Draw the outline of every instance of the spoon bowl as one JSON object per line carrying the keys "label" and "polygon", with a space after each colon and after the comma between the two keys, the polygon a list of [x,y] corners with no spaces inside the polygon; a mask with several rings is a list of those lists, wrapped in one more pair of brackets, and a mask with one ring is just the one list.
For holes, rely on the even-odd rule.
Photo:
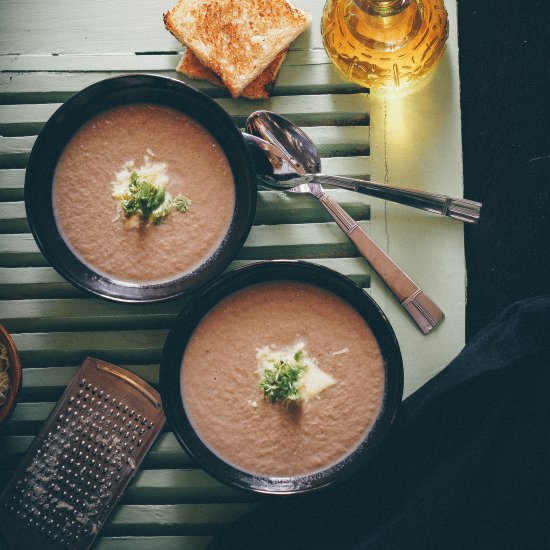
{"label": "spoon bowl", "polygon": [[[276,147],[285,159],[287,166],[293,169],[296,176],[293,182],[288,171],[283,174],[279,174],[279,166],[274,164],[270,174],[263,174],[265,183],[274,187],[287,188],[306,183],[319,183],[349,190],[449,217],[473,224],[478,221],[482,204],[478,202],[445,195],[392,186],[360,179],[320,174],[321,164],[320,156],[312,140],[297,126],[285,118],[269,111],[256,111],[248,117],[246,127],[247,131]],[[262,176],[262,169],[257,171]],[[272,158],[268,155],[270,162]]]}
{"label": "spoon bowl", "polygon": [[298,175],[315,174],[321,172],[321,158],[315,145],[309,137],[297,126],[285,118],[275,113],[261,110],[253,113],[248,117],[246,125],[247,132],[260,137],[274,145],[287,154]]}

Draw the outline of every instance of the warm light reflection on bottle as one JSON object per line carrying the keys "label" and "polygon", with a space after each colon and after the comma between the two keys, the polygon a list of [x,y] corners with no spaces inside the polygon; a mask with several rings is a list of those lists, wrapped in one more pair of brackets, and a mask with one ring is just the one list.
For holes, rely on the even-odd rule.
{"label": "warm light reflection on bottle", "polygon": [[435,69],[443,53],[448,35],[448,18],[442,0],[399,0],[395,1],[373,0],[328,0],[325,6],[321,23],[324,46],[331,60],[346,77],[359,84],[371,88],[402,89],[414,84]]}

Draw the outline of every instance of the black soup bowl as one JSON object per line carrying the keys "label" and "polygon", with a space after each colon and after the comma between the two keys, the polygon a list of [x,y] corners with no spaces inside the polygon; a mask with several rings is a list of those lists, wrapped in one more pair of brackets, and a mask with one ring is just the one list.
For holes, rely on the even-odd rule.
{"label": "black soup bowl", "polygon": [[[166,340],[162,355],[160,371],[160,389],[167,418],[179,443],[207,473],[230,486],[255,493],[286,495],[310,492],[336,484],[347,478],[361,466],[365,466],[377,450],[390,429],[402,399],[403,383],[403,365],[398,343],[388,320],[370,296],[348,278],[325,267],[304,261],[277,260],[256,263],[227,273],[196,294],[180,313]],[[254,474],[226,461],[208,446],[194,427],[184,405],[181,377],[182,362],[188,345],[193,338],[197,328],[206,315],[231,294],[258,284],[275,281],[292,281],[310,284],[334,294],[352,306],[372,331],[381,351],[385,376],[381,406],[370,430],[360,438],[357,445],[349,454],[323,469],[301,475],[285,477]],[[235,424],[239,423],[239,413],[231,407]],[[228,425],[223,437],[231,437],[232,427]],[[288,319],[289,323],[299,326],[300,319]],[[239,332],[238,339],[246,339],[248,332]],[[266,313],[265,323],[269,323],[269,309]],[[256,364],[245,367],[256,370]],[[262,398],[258,387],[258,401]],[[212,341],[218,336],[212,333]],[[324,321],[319,318],[319,326]],[[220,370],[226,367],[221,363]]]}
{"label": "black soup bowl", "polygon": [[[51,265],[71,283],[97,296],[120,302],[154,302],[193,292],[223,272],[241,248],[250,230],[255,212],[257,193],[254,166],[242,134],[226,112],[211,98],[178,80],[149,74],[132,74],[105,79],[90,86],[70,98],[51,116],[38,136],[30,156],[25,177],[25,205],[30,228],[41,251]],[[235,207],[229,228],[221,243],[208,259],[190,272],[180,275],[169,281],[151,284],[139,284],[122,281],[98,272],[81,261],[66,243],[56,223],[52,198],[54,175],[57,163],[66,145],[84,124],[97,115],[110,109],[131,104],[154,104],[174,109],[192,118],[210,132],[219,143],[229,163],[235,184]]]}

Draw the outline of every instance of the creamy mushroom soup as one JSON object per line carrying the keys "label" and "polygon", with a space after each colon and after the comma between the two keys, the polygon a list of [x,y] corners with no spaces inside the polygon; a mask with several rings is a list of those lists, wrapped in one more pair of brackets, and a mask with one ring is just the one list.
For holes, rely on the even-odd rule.
{"label": "creamy mushroom soup", "polygon": [[[184,408],[192,425],[205,444],[223,460],[248,473],[277,477],[298,476],[322,470],[339,461],[353,451],[369,432],[381,410],[385,381],[384,361],[375,336],[365,321],[350,304],[332,293],[311,284],[291,281],[278,281],[258,284],[232,294],[217,305],[203,318],[193,333],[184,352],[180,376]],[[260,388],[266,362],[279,365],[286,352],[289,365],[294,361],[306,365],[311,378],[299,401],[270,400]]]}
{"label": "creamy mushroom soup", "polygon": [[[228,232],[235,206],[235,187],[230,165],[220,145],[204,127],[191,118],[173,109],[151,104],[131,104],[103,112],[86,123],[68,143],[59,160],[54,176],[53,201],[56,223],[66,243],[81,260],[95,271],[114,279],[131,283],[150,284],[171,280],[192,271],[205,262],[215,252]],[[129,206],[133,199],[128,190],[132,177],[136,188],[145,183],[164,200],[152,215],[140,217]],[[120,192],[126,178],[126,192]],[[141,203],[134,201],[133,205],[146,203],[142,196]]]}

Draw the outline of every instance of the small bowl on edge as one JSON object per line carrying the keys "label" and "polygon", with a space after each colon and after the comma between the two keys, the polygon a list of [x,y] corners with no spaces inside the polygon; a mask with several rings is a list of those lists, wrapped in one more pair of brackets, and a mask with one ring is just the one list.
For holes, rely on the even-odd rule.
{"label": "small bowl on edge", "polygon": [[9,367],[8,374],[9,372],[10,385],[6,396],[6,400],[0,407],[0,430],[2,424],[9,418],[16,406],[22,383],[22,367],[18,351],[12,337],[4,327],[0,324],[0,344],[6,346],[8,353]]}

